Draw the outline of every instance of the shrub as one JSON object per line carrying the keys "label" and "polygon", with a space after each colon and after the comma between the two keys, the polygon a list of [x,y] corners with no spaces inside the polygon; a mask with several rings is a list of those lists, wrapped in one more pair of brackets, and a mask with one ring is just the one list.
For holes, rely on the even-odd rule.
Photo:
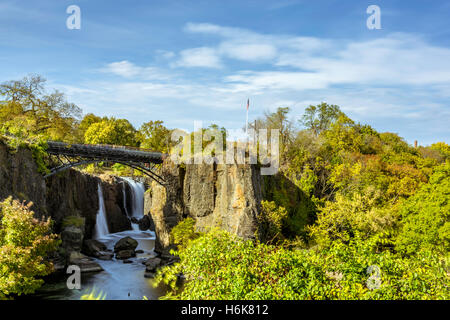
{"label": "shrub", "polygon": [[288,215],[287,210],[283,207],[279,207],[272,201],[262,201],[261,203],[262,209],[260,214],[258,217],[258,234],[260,239],[265,242],[275,242],[283,239],[282,230],[283,224]]}
{"label": "shrub", "polygon": [[189,217],[179,223],[172,229],[170,234],[171,242],[178,246],[180,248],[186,247],[190,241],[198,237],[200,235],[195,230],[195,220]]}
{"label": "shrub", "polygon": [[[188,246],[179,252],[180,262],[164,268],[157,273],[156,283],[165,282],[174,290],[163,298],[188,299],[248,299],[252,300],[293,299],[449,299],[448,287],[447,264],[443,259],[429,252],[424,252],[415,259],[404,259],[389,251],[378,253],[374,250],[375,242],[363,240],[357,233],[347,244],[336,240],[327,249],[290,250],[282,246],[265,245],[256,241],[244,240],[223,230],[215,229],[190,242]],[[182,291],[177,291],[177,279],[180,274],[184,275],[186,280]],[[370,265],[380,271],[378,275],[367,273]]]}
{"label": "shrub", "polygon": [[44,259],[49,252],[56,250],[58,243],[54,234],[50,234],[51,226],[50,219],[43,221],[34,218],[34,212],[30,210],[31,203],[26,205],[10,198],[0,203],[0,298],[5,298],[17,295],[33,293],[36,289],[42,285],[43,281],[36,277],[48,275],[53,269],[52,264]]}
{"label": "shrub", "polygon": [[443,252],[448,252],[450,248],[450,224],[449,220],[450,210],[450,164],[448,161],[446,164],[436,167],[429,183],[422,186],[420,190],[414,195],[404,202],[400,210],[403,226],[397,240],[397,249],[406,254],[412,254],[421,249],[437,250]]}

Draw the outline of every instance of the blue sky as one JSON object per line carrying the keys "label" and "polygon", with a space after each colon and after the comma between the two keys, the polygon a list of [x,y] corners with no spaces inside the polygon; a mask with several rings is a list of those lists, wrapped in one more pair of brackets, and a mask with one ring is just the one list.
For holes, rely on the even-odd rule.
{"label": "blue sky", "polygon": [[[147,120],[163,120],[168,127],[193,130],[193,120],[201,120],[205,125],[216,123],[229,129],[242,128],[245,121],[245,103],[250,98],[249,121],[281,106],[290,106],[293,118],[298,119],[309,104],[317,104],[323,101],[338,105],[354,120],[369,124],[380,131],[397,132],[411,143],[417,139],[422,146],[439,141],[450,142],[450,1],[390,1],[332,0],[306,1],[299,0],[259,1],[173,1],[169,0],[127,1],[19,1],[1,0],[0,8],[0,81],[18,79],[30,73],[38,73],[47,78],[49,87],[61,90],[86,113],[127,118],[137,127]],[[73,3],[81,8],[81,30],[66,29],[66,8]],[[378,5],[381,10],[381,30],[369,30],[366,26],[368,5]]]}

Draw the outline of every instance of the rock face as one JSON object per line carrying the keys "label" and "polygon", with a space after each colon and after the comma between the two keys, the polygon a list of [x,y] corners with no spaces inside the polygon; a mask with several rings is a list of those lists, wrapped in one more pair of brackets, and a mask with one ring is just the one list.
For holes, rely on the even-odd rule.
{"label": "rock face", "polygon": [[153,181],[151,188],[151,199],[145,201],[151,203],[150,211],[155,225],[155,230],[157,238],[155,244],[155,251],[166,255],[173,246],[170,242],[170,231],[179,221],[188,216],[195,218],[197,230],[203,231],[216,226],[247,239],[256,238],[257,222],[257,216],[260,211],[261,195],[261,178],[259,169],[256,165],[222,164],[187,164],[185,170],[170,161],[166,160],[162,166],[161,173],[168,184],[164,187]]}
{"label": "rock face", "polygon": [[10,149],[0,135],[0,201],[10,196],[19,200],[31,201],[34,203],[32,210],[40,217],[47,216],[49,212],[46,207],[45,184],[42,174],[38,172],[37,166],[33,158],[31,150],[26,147],[19,147],[17,151]]}
{"label": "rock face", "polygon": [[69,255],[71,251],[72,252],[80,252],[82,248],[83,238],[84,237],[82,228],[73,226],[68,226],[61,232],[62,246]]}
{"label": "rock face", "polygon": [[140,230],[144,231],[146,230],[150,230],[154,231],[155,225],[154,227],[154,223],[150,215],[144,215],[141,219],[137,221]]}
{"label": "rock face", "polygon": [[108,224],[109,229],[110,233],[118,232],[131,229],[131,226],[129,218],[126,213],[124,206],[122,179],[114,176],[108,175],[101,175],[102,189]]}
{"label": "rock face", "polygon": [[100,180],[96,177],[73,170],[67,170],[46,179],[46,186],[43,190],[46,194],[47,209],[55,223],[55,232],[61,230],[62,221],[68,216],[77,216],[84,217],[86,222],[84,231],[86,238],[91,238],[95,225],[98,208],[97,186]]}
{"label": "rock face", "polygon": [[[61,233],[62,245],[66,258],[66,265],[78,265],[81,272],[91,272],[102,271],[103,269],[101,266],[80,252],[83,246],[83,240],[84,236],[83,232],[84,228],[84,219],[81,220],[81,224],[79,219],[65,219],[64,224],[66,225]],[[73,221],[77,221],[78,225],[68,224],[67,223]]]}
{"label": "rock face", "polygon": [[107,217],[109,232],[117,232],[129,229],[131,228],[129,220],[123,207],[123,193],[118,178],[106,175],[98,177],[87,174],[74,170],[69,169],[47,179],[47,209],[55,222],[55,229],[58,233],[62,220],[67,216],[83,216],[86,220],[86,226],[85,230],[86,238],[92,238],[95,229],[96,217],[99,206],[98,191],[98,184],[101,183]]}
{"label": "rock face", "polygon": [[152,182],[151,191],[151,197],[152,195],[150,212],[155,225],[156,240],[154,250],[159,253],[168,253],[173,246],[170,242],[170,230],[179,223],[184,216],[183,191],[184,170],[180,167],[170,161],[166,160],[162,165],[160,174],[164,177],[167,185],[163,186],[154,181]]}

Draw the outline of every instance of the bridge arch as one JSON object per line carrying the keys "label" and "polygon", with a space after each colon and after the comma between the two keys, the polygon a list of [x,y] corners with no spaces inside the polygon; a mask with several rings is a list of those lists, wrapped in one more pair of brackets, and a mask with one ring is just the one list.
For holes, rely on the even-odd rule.
{"label": "bridge arch", "polygon": [[164,179],[155,172],[157,165],[161,164],[166,155],[162,153],[127,147],[106,145],[93,145],[71,144],[49,141],[47,144],[47,153],[56,157],[60,164],[51,168],[49,173],[43,176],[47,178],[57,173],[77,166],[100,162],[104,161],[109,162],[119,163],[137,170],[143,173],[162,185],[164,185]]}

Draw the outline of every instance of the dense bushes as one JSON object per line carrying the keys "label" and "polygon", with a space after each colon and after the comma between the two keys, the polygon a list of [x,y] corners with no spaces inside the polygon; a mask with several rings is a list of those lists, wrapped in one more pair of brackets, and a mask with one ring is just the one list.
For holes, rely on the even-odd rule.
{"label": "dense bushes", "polygon": [[[424,252],[412,259],[404,259],[388,251],[377,253],[372,241],[364,241],[356,235],[347,244],[337,240],[325,249],[292,249],[243,240],[222,230],[216,229],[192,241],[189,246],[179,251],[180,263],[165,268],[158,273],[156,280],[168,284],[175,290],[165,298],[190,299],[375,299],[449,299],[448,287],[449,283],[444,260],[429,252]],[[177,278],[181,272],[187,279],[181,292],[175,293]],[[376,272],[368,273],[370,265]]]}
{"label": "dense bushes", "polygon": [[416,194],[411,197],[404,203],[399,211],[402,218],[403,227],[397,240],[397,246],[399,250],[407,254],[411,254],[421,249],[436,250],[442,253],[448,253],[450,249],[450,163],[448,162],[444,165],[437,167],[428,184],[424,185]]}
{"label": "dense bushes", "polygon": [[42,285],[43,281],[37,277],[49,274],[53,268],[51,264],[44,259],[48,253],[55,250],[58,244],[56,239],[56,235],[50,234],[51,227],[50,220],[45,221],[41,221],[33,217],[34,213],[30,209],[31,204],[25,205],[15,200],[9,198],[0,204],[0,298],[6,298],[16,295],[32,293],[36,289]]}

